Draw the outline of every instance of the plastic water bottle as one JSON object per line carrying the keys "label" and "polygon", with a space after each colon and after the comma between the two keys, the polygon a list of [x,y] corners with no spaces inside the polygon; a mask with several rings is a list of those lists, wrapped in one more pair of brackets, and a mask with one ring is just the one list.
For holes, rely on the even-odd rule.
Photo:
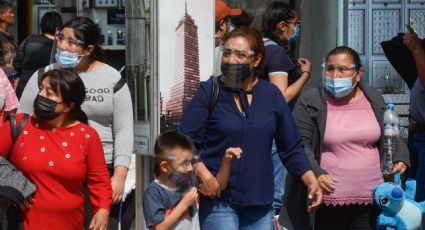
{"label": "plastic water bottle", "polygon": [[388,104],[387,109],[384,114],[384,120],[383,118],[384,126],[384,135],[382,160],[383,166],[383,174],[386,179],[391,181],[391,173],[393,169],[393,157],[397,150],[397,145],[398,139],[400,135],[399,128],[399,120],[398,115],[394,109],[394,104]]}

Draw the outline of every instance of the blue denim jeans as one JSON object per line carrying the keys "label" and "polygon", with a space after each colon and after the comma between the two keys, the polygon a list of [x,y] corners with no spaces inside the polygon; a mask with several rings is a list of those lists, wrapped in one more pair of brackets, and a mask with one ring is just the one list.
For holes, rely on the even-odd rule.
{"label": "blue denim jeans", "polygon": [[273,141],[272,149],[272,153],[274,172],[274,200],[272,205],[273,209],[275,215],[278,215],[282,206],[282,198],[284,194],[285,188],[285,182],[287,174],[288,173],[286,169],[283,165],[279,157],[279,155],[276,149],[275,141],[274,143]]}
{"label": "blue denim jeans", "polygon": [[415,199],[418,203],[425,200],[425,133],[414,133],[414,132],[410,134],[413,136],[409,139],[412,141],[412,147],[415,152],[418,156],[418,162],[416,174],[416,184],[417,182],[416,189]]}
{"label": "blue denim jeans", "polygon": [[219,199],[212,199],[201,197],[200,203],[199,216],[201,228],[203,230],[260,230],[273,230],[273,223],[270,221],[273,216],[272,210],[270,206],[244,206],[234,205]]}

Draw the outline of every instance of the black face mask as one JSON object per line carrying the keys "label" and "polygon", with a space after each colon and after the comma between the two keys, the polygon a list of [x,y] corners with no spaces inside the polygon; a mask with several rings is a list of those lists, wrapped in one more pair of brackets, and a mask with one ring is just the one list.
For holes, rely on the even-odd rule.
{"label": "black face mask", "polygon": [[251,76],[250,64],[228,64],[222,63],[221,66],[221,70],[223,75],[221,79],[226,86],[232,88],[242,88],[247,85],[250,74]]}
{"label": "black face mask", "polygon": [[198,187],[198,182],[193,172],[188,172],[186,173],[175,171],[171,173],[168,178],[173,182],[178,189],[179,191],[183,192],[192,187]]}
{"label": "black face mask", "polygon": [[55,101],[40,95],[37,95],[36,99],[34,101],[34,112],[36,116],[40,119],[44,121],[49,121],[54,119],[58,117],[60,115],[55,112],[56,107],[58,103]]}

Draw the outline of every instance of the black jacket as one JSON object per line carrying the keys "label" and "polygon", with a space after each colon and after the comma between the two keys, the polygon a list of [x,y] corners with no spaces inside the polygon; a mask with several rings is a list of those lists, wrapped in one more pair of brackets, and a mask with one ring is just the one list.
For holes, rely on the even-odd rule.
{"label": "black jacket", "polygon": [[40,68],[44,67],[50,64],[50,60],[51,56],[54,42],[50,39],[43,35],[30,35],[18,47],[16,56],[13,61],[13,66],[17,72],[20,77],[17,87],[16,92],[18,98],[20,98],[27,82],[34,72]]}

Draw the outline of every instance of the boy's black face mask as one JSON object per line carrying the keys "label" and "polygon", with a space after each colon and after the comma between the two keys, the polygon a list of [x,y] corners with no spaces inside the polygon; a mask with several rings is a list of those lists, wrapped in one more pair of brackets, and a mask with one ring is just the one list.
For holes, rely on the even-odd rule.
{"label": "boy's black face mask", "polygon": [[173,171],[168,177],[174,184],[178,189],[179,191],[183,192],[192,187],[198,187],[198,182],[196,177],[193,172],[189,172],[185,173],[176,171]]}

